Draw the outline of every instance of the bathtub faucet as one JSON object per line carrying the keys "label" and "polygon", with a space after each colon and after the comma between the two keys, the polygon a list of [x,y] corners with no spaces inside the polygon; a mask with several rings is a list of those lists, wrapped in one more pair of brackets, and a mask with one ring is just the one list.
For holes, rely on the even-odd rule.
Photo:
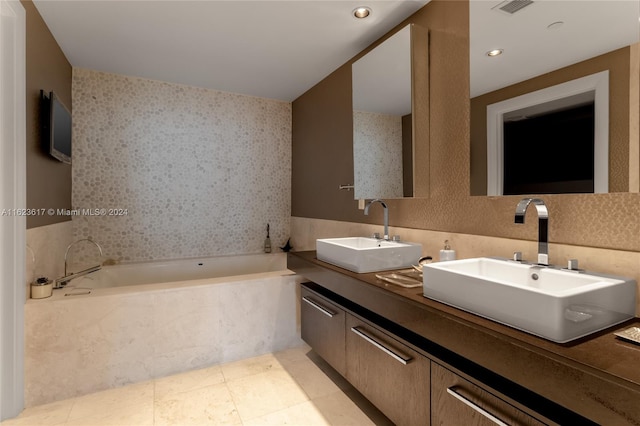
{"label": "bathtub faucet", "polygon": [[98,248],[100,257],[100,262],[102,261],[103,253],[102,247],[95,241],[89,238],[85,238],[76,241],[70,244],[67,248],[65,252],[64,259],[64,276],[56,280],[54,286],[55,289],[63,288],[70,281],[76,278],[78,278],[97,271],[101,269],[101,263],[97,265],[90,267],[78,272],[73,273],[68,273],[68,255],[71,247],[80,242],[87,241],[94,244]]}

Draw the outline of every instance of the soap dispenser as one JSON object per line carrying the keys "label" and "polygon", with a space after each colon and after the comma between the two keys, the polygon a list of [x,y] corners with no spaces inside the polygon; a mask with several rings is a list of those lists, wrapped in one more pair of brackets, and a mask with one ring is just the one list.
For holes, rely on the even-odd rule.
{"label": "soap dispenser", "polygon": [[455,250],[451,249],[448,240],[444,240],[444,249],[440,250],[440,261],[446,261],[455,260],[456,258],[456,254]]}

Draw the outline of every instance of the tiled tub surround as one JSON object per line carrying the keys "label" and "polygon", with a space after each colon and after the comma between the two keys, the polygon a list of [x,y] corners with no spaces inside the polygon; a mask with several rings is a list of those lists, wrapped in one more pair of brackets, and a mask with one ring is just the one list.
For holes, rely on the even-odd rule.
{"label": "tiled tub surround", "polygon": [[73,207],[80,209],[127,209],[127,215],[111,216],[73,216],[74,238],[92,237],[104,247],[105,256],[122,261],[139,261],[261,252],[266,234],[266,223],[270,223],[272,245],[276,247],[285,243],[289,235],[291,187],[291,103],[258,98],[157,81],[73,68]]}
{"label": "tiled tub surround", "polygon": [[64,296],[65,290],[56,290],[53,298],[28,301],[25,307],[25,403],[28,407],[185,371],[289,348],[300,344],[297,299],[299,277],[286,270],[183,282],[139,285],[91,290],[91,295]]}
{"label": "tiled tub surround", "polygon": [[[398,235],[404,240],[423,244],[423,255],[433,256],[434,262],[438,260],[439,251],[447,239],[459,259],[489,256],[511,257],[516,250],[522,252],[524,260],[536,259],[538,242],[495,237],[395,227],[389,227],[390,235]],[[640,252],[615,250],[550,243],[549,250],[550,264],[566,266],[568,259],[578,259],[580,269],[629,277],[635,279],[639,286],[637,294],[640,294]],[[297,217],[291,217],[292,244],[298,251],[315,250],[315,239],[322,238],[371,235],[375,232],[381,232],[382,224],[378,225]],[[640,296],[636,301],[636,316],[640,317]]]}

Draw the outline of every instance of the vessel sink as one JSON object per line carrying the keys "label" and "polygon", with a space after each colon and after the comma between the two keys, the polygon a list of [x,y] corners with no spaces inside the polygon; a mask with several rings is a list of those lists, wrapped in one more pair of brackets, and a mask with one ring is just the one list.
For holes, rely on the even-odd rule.
{"label": "vessel sink", "polygon": [[317,239],[316,243],[317,259],[358,273],[376,272],[410,267],[422,256],[422,245],[414,243],[389,241],[363,237],[348,237],[344,238]]}
{"label": "vessel sink", "polygon": [[428,264],[423,267],[423,282],[424,296],[558,343],[565,343],[627,320],[635,316],[636,283],[633,279],[582,271],[571,271],[495,258],[475,258]]}

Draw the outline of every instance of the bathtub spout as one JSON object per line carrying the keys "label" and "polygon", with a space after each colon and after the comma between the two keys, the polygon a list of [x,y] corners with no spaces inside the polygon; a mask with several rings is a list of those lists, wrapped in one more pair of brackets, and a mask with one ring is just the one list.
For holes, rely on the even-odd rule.
{"label": "bathtub spout", "polygon": [[56,280],[55,284],[55,288],[61,288],[65,286],[68,282],[76,278],[78,278],[100,270],[102,265],[97,265],[78,272],[69,274]]}

